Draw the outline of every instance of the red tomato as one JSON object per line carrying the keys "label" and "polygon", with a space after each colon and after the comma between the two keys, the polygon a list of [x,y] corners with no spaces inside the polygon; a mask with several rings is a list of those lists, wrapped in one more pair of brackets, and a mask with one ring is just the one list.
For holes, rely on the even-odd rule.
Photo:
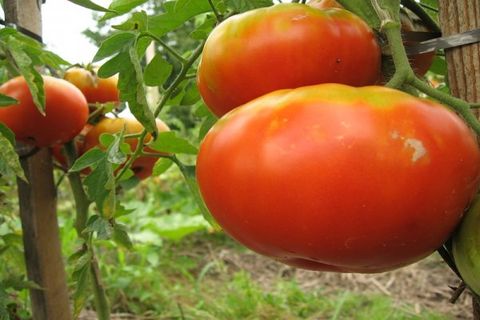
{"label": "red tomato", "polygon": [[107,78],[99,78],[94,71],[90,71],[86,69],[77,67],[74,67],[69,69],[65,72],[64,79],[72,83],[82,91],[89,103],[96,103],[119,102],[119,92],[117,88],[118,76],[114,76]]}
{"label": "red tomato", "polygon": [[336,84],[324,84],[290,90],[277,91],[254,100],[228,113],[216,123],[202,142],[197,161],[197,176],[202,195],[212,214],[227,233],[252,250],[290,265],[308,269],[366,273],[386,271],[414,262],[430,254],[445,242],[461,218],[464,210],[478,188],[480,179],[480,152],[474,135],[458,116],[443,106],[433,102],[416,98],[396,90],[376,86],[357,88]]}
{"label": "red tomato", "polygon": [[[415,73],[419,76],[424,76],[431,66],[433,62],[435,56],[435,52],[422,53],[424,54],[408,55],[410,63]],[[430,31],[422,22],[419,18],[414,17],[414,14],[409,15],[407,9],[403,8],[400,15],[402,31]],[[318,9],[337,8],[342,8],[344,7],[335,0],[311,0],[306,3],[310,6]],[[413,41],[406,41],[404,44],[407,46],[417,44]],[[384,80],[382,77],[379,82],[383,82]]]}
{"label": "red tomato", "polygon": [[218,117],[232,109],[262,95],[278,89],[291,88],[321,83],[342,83],[357,86],[361,86],[375,83],[379,77],[381,56],[379,47],[372,31],[364,21],[346,10],[340,9],[319,10],[302,4],[280,4],[270,7],[257,9],[228,18],[215,28],[208,38],[203,51],[198,71],[197,81],[200,92],[206,104]]}
{"label": "red tomato", "polygon": [[51,146],[55,144],[62,144],[74,138],[82,129],[85,125],[87,121],[89,113],[87,102],[81,91],[67,81],[47,76],[43,76],[44,86],[46,101],[46,115],[44,116],[39,112],[33,101],[32,97],[24,77],[17,77],[10,80],[0,86],[0,93],[16,98],[20,104],[0,108],[0,122],[2,122],[14,132],[17,140],[32,144],[41,147]]}
{"label": "red tomato", "polygon": [[[104,118],[99,122],[86,134],[82,151],[83,153],[96,146],[100,146],[99,138],[102,133],[107,133],[114,134],[120,132],[125,127],[125,134],[129,134],[140,133],[144,128],[140,122],[133,118]],[[151,176],[153,167],[158,158],[156,157],[150,157],[144,156],[136,159],[133,163],[131,168],[134,172],[136,177],[142,180]],[[168,127],[165,123],[158,119],[156,119],[157,128],[159,132],[169,131]],[[138,142],[138,138],[128,138],[124,141],[130,144],[132,151],[135,150]],[[160,153],[149,148],[145,148],[145,152]],[[148,142],[152,138],[149,133],[143,141]]]}

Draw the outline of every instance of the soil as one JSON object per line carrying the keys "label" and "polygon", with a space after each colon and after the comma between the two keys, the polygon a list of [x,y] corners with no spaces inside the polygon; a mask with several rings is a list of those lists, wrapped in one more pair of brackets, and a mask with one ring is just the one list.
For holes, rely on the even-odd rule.
{"label": "soil", "polygon": [[[201,261],[199,268],[212,261],[220,260],[227,268],[229,274],[241,270],[247,271],[256,282],[267,290],[275,285],[279,278],[294,279],[304,291],[313,290],[320,288],[325,295],[336,295],[345,291],[362,294],[377,294],[390,297],[398,308],[406,305],[413,306],[413,313],[417,315],[426,310],[433,311],[438,314],[446,315],[448,319],[457,319],[462,320],[473,319],[470,293],[466,290],[456,299],[455,303],[451,303],[455,290],[461,283],[456,276],[436,253],[418,263],[389,272],[377,274],[347,274],[309,271],[293,268],[264,257],[247,250],[239,250],[238,246],[226,246],[195,238],[192,244],[187,249],[181,248],[176,254],[189,256]],[[131,315],[124,314],[112,315],[112,320],[139,319]],[[80,316],[80,320],[95,320],[94,313],[86,312]],[[208,277],[215,278],[216,274],[209,274]]]}

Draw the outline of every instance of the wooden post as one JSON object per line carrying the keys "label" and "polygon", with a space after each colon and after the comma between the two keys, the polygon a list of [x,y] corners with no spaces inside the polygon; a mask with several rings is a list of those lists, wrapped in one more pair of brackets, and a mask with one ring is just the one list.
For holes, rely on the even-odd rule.
{"label": "wooden post", "polygon": [[[56,212],[56,194],[53,176],[53,166],[49,149],[43,148],[29,156],[21,159],[21,163],[29,183],[18,180],[18,190],[20,206],[20,215],[22,223],[24,247],[28,278],[40,286],[43,290],[31,289],[30,294],[32,305],[33,320],[71,320],[71,315],[66,278],[62,256]],[[7,23],[13,23],[41,36],[41,2],[36,0],[4,0],[5,19]]]}
{"label": "wooden post", "polygon": [[[480,102],[480,43],[477,43],[445,50],[446,57],[448,68],[448,81],[451,93],[455,96],[465,100],[470,103],[476,103]],[[452,35],[471,30],[480,28],[480,0],[439,0],[439,17],[443,36]],[[474,320],[480,320],[480,302],[475,296],[472,298],[473,314]]]}

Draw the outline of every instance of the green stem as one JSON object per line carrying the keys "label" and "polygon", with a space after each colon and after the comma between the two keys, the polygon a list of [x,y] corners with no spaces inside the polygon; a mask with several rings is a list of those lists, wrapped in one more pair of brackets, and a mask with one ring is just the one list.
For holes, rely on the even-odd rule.
{"label": "green stem", "polygon": [[411,85],[420,91],[437,100],[449,106],[462,116],[466,123],[474,130],[477,135],[480,135],[480,123],[476,117],[472,112],[469,104],[465,101],[438,90],[431,87],[420,79],[415,77]]}
{"label": "green stem", "polygon": [[159,44],[168,52],[179,61],[182,65],[186,63],[187,61],[178,53],[171,47],[158,37],[153,34],[149,32],[145,32],[141,34],[140,34],[138,38],[139,39],[145,36],[148,37],[152,38],[154,40]]}
{"label": "green stem", "polygon": [[212,1],[213,0],[208,0],[210,7],[211,7],[214,14],[218,22],[221,22],[223,19],[222,15],[219,13]]}
{"label": "green stem", "polygon": [[[158,117],[159,114],[174,91],[180,84],[185,78],[190,68],[193,64],[198,58],[202,52],[205,41],[202,41],[193,52],[186,62],[182,64],[181,70],[177,76],[166,90],[154,112],[154,118]],[[140,134],[139,138],[139,142],[136,147],[133,153],[129,158],[126,163],[121,170],[116,176],[117,183],[125,173],[131,166],[134,161],[141,155],[144,145],[144,139],[148,132],[144,129]]]}
{"label": "green stem", "polygon": [[441,33],[441,30],[437,24],[428,13],[426,13],[420,5],[416,1],[412,0],[402,0],[402,4],[407,8],[417,15],[422,21],[425,25],[430,31],[435,32]]}
{"label": "green stem", "polygon": [[[68,177],[72,190],[74,198],[76,209],[75,229],[79,237],[83,239],[87,248],[92,253],[91,267],[90,265],[92,283],[94,295],[94,301],[98,318],[101,320],[110,320],[110,309],[107,297],[102,283],[97,260],[96,260],[92,244],[87,234],[83,232],[85,229],[87,224],[89,207],[91,203],[85,191],[81,180],[80,173],[76,172],[69,172]],[[73,164],[77,156],[76,154],[75,141],[70,141],[65,144],[65,148],[68,167],[70,168]]]}
{"label": "green stem", "polygon": [[414,80],[415,76],[413,70],[410,65],[407,54],[404,47],[402,38],[401,33],[401,29],[400,25],[395,23],[396,24],[386,24],[384,30],[386,36],[389,44],[390,50],[395,67],[395,72],[394,76],[390,79],[386,85],[388,87],[400,89],[404,84],[408,84]]}

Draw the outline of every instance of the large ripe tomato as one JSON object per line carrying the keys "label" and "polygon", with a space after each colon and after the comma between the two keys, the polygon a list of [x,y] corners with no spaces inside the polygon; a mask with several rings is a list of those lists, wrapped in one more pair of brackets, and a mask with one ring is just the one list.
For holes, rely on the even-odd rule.
{"label": "large ripe tomato", "polygon": [[107,78],[101,78],[96,75],[95,71],[90,71],[86,69],[78,67],[74,67],[69,69],[65,72],[64,79],[72,83],[82,91],[89,103],[96,103],[119,102],[119,91],[117,87],[118,80],[118,76],[114,76]]}
{"label": "large ripe tomato", "polygon": [[[100,146],[99,138],[102,133],[108,133],[112,134],[119,133],[125,126],[125,134],[131,134],[140,133],[144,128],[140,122],[133,118],[104,118],[99,122],[86,134],[82,151],[83,153],[96,146]],[[131,168],[134,172],[136,177],[142,180],[151,176],[153,167],[158,158],[143,156],[136,159],[133,163]],[[157,128],[159,132],[169,131],[168,126],[160,120],[156,119]],[[136,138],[128,138],[124,141],[130,144],[132,151],[136,148],[138,141]],[[148,142],[152,138],[150,134],[145,137],[145,142]],[[144,151],[155,153],[157,152],[147,147]]]}
{"label": "large ripe tomato", "polygon": [[325,84],[273,92],[235,109],[220,119],[206,136],[200,147],[197,163],[197,176],[201,192],[208,208],[226,232],[252,250],[291,265],[308,269],[366,273],[390,270],[416,261],[428,255],[445,242],[461,218],[464,210],[476,191],[480,180],[480,152],[474,135],[456,114],[439,104],[417,98],[395,90],[376,86],[357,88],[336,84]]}
{"label": "large ripe tomato", "polygon": [[[410,63],[415,73],[419,76],[424,76],[431,66],[433,62],[435,55],[435,51],[426,53],[413,55],[408,56]],[[423,31],[425,32],[429,30],[422,22],[419,18],[414,17],[414,14],[409,12],[406,8],[402,8],[401,14],[400,15],[402,31],[406,32],[411,31]],[[344,7],[335,0],[311,0],[307,2],[307,5],[320,9],[335,8],[342,8]],[[411,41],[405,41],[404,45],[409,46],[414,45],[419,42]]]}
{"label": "large ripe tomato", "polygon": [[340,9],[319,10],[302,4],[280,4],[270,7],[257,9],[228,18],[215,28],[209,36],[202,54],[197,80],[200,92],[206,104],[218,117],[232,109],[262,95],[278,89],[291,88],[321,83],[342,83],[357,86],[373,84],[377,81],[380,71],[380,49],[372,31],[364,21],[346,10]]}
{"label": "large ripe tomato", "polygon": [[87,102],[81,91],[67,81],[47,76],[43,76],[46,103],[45,116],[40,113],[34,103],[30,92],[24,77],[17,77],[10,80],[0,86],[0,93],[16,98],[20,104],[0,108],[0,122],[3,123],[14,132],[17,140],[32,144],[39,147],[45,147],[64,143],[72,139],[80,132],[85,125],[88,118],[89,112]]}

